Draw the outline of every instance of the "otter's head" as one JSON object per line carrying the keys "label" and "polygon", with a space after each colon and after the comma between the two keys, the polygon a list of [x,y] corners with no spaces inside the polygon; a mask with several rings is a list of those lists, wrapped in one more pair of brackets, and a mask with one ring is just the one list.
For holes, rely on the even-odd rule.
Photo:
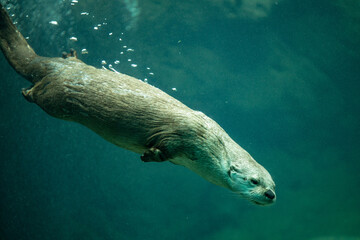
{"label": "otter's head", "polygon": [[243,149],[229,137],[223,133],[224,138],[215,144],[202,144],[202,155],[194,160],[193,159],[175,162],[175,163],[183,165],[187,167],[209,181],[215,184],[226,188],[236,193],[240,196],[258,205],[270,205],[276,201],[275,184],[267,170],[259,164]]}
{"label": "otter's head", "polygon": [[268,205],[274,203],[276,200],[275,188],[275,184],[267,170],[255,161],[250,155],[246,154],[248,159],[242,159],[239,161],[232,161],[228,167],[227,171],[228,179],[228,188],[242,197],[258,205]]}
{"label": "otter's head", "polygon": [[200,112],[195,112],[191,119],[190,124],[195,122],[197,125],[192,126],[196,135],[191,137],[191,141],[187,143],[188,148],[187,151],[192,153],[184,159],[178,158],[171,161],[185,166],[198,174],[207,180],[215,184],[229,189],[244,198],[258,205],[268,205],[274,203],[276,199],[275,188],[275,184],[267,170],[259,164],[242,148],[234,141],[229,136],[217,123]]}

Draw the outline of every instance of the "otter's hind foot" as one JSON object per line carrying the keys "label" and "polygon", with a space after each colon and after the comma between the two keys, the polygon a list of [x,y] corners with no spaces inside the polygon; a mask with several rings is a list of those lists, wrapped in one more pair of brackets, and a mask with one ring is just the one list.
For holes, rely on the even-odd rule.
{"label": "otter's hind foot", "polygon": [[65,58],[71,57],[75,57],[76,59],[78,58],[77,55],[76,49],[75,51],[73,48],[71,48],[69,53],[65,52],[62,52],[62,58],[67,59]]}
{"label": "otter's hind foot", "polygon": [[156,148],[153,148],[153,147],[145,151],[143,155],[141,156],[141,160],[144,162],[162,162],[167,160],[165,156],[161,150]]}

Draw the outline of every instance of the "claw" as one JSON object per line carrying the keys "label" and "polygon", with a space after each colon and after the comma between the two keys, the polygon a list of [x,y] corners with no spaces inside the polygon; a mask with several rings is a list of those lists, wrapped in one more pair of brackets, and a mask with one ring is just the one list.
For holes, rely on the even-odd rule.
{"label": "claw", "polygon": [[31,88],[33,87],[28,87],[30,88],[23,88],[22,91],[21,90],[23,96],[24,96],[27,101],[33,103],[34,101],[32,95]]}
{"label": "claw", "polygon": [[75,57],[77,60],[78,56],[77,58],[77,53],[75,49],[71,48],[70,51],[70,55],[71,57]]}

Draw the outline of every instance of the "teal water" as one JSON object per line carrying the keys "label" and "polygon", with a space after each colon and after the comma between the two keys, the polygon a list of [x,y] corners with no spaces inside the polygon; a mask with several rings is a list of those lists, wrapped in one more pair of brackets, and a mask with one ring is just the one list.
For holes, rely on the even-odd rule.
{"label": "teal water", "polygon": [[[21,0],[3,1],[21,31],[39,55],[55,57],[73,47],[79,52],[85,48],[89,54],[80,54],[80,60],[100,68],[103,59],[118,71],[143,79],[175,97],[194,109],[202,111],[215,120],[260,163],[268,169],[277,184],[277,204],[267,207],[255,206],[226,190],[211,184],[187,169],[168,163],[142,163],[138,155],[112,145],[81,125],[52,118],[35,105],[27,102],[20,93],[21,88],[30,86],[28,82],[15,73],[0,53],[0,239],[84,239],[88,240],[109,239],[207,239],[211,240],[304,239],[331,240],[360,239],[360,131],[359,127],[360,109],[360,2],[356,0],[313,1],[307,0],[284,0],[148,1],[126,0],[98,1],[80,0],[72,6],[70,1]],[[58,26],[48,23],[57,20]],[[77,38],[76,42],[68,39],[73,36]]]}

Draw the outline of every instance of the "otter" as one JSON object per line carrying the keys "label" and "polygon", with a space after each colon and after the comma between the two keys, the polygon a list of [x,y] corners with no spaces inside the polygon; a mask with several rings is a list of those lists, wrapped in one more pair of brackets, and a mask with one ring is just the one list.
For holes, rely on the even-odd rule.
{"label": "otter", "polygon": [[38,56],[12,22],[5,9],[0,3],[0,47],[8,62],[15,70],[32,84],[31,88],[23,89],[22,93],[28,101],[36,104],[50,115],[57,118],[82,124],[92,130],[111,143],[139,154],[143,162],[162,162],[167,161],[186,167],[212,183],[226,188],[258,205],[268,205],[276,201],[275,184],[267,170],[253,159],[250,154],[233,141],[227,133],[214,121],[201,112],[193,110],[157,88],[133,77],[105,69],[98,69],[88,65],[78,59],[74,50],[69,54],[63,53],[63,57],[53,58]]}

